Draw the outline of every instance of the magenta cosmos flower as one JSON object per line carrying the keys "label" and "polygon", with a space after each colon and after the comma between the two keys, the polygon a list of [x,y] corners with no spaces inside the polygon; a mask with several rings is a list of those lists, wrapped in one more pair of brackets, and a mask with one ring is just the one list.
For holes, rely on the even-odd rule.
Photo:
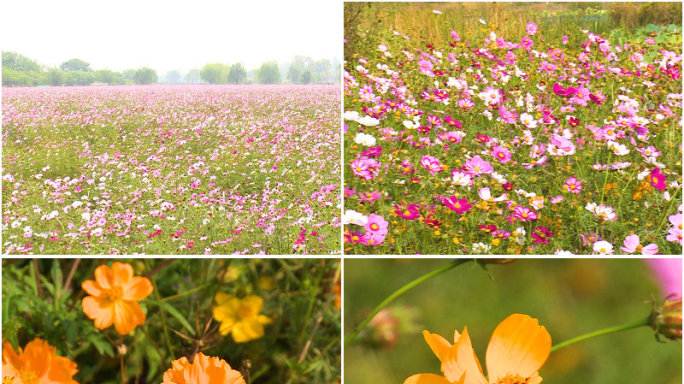
{"label": "magenta cosmos flower", "polygon": [[633,234],[626,237],[624,241],[624,245],[619,249],[628,254],[631,254],[635,252],[639,252],[643,255],[653,255],[657,254],[658,250],[658,246],[654,243],[644,246],[641,245],[639,235]]}
{"label": "magenta cosmos flower", "polygon": [[478,176],[484,174],[488,174],[493,172],[493,168],[490,163],[484,160],[479,156],[475,156],[467,161],[464,165],[464,170],[472,175]]}
{"label": "magenta cosmos flower", "polygon": [[666,176],[660,172],[660,168],[655,167],[651,172],[651,182],[654,188],[661,190],[666,189],[667,185],[666,184]]}
{"label": "magenta cosmos flower", "polygon": [[547,244],[549,238],[554,237],[554,234],[550,232],[549,228],[542,226],[538,226],[540,227],[536,227],[531,235],[535,242],[535,243],[542,244]]}
{"label": "magenta cosmos flower", "polygon": [[511,158],[511,153],[505,147],[501,146],[495,146],[493,150],[492,154],[496,159],[502,163],[507,163]]}
{"label": "magenta cosmos flower", "polygon": [[404,219],[409,220],[414,220],[420,217],[419,209],[417,204],[411,204],[403,203],[399,205],[394,205],[394,213],[398,216]]}
{"label": "magenta cosmos flower", "polygon": [[388,223],[382,216],[375,214],[370,214],[364,227],[369,233],[373,233],[377,235],[385,235],[388,231]]}
{"label": "magenta cosmos flower", "polygon": [[462,214],[470,210],[473,205],[469,204],[467,199],[457,199],[454,195],[449,197],[444,197],[441,202],[447,207],[458,214]]}
{"label": "magenta cosmos flower", "polygon": [[422,166],[428,170],[431,174],[433,176],[437,173],[442,171],[442,166],[440,162],[436,157],[428,155],[423,155],[420,162]]}

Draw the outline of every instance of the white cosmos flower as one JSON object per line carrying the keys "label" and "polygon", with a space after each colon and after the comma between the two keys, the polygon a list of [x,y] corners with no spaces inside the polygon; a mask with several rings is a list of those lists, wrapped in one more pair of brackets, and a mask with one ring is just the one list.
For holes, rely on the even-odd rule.
{"label": "white cosmos flower", "polygon": [[366,146],[372,146],[376,144],[376,138],[372,135],[359,132],[355,137],[354,140],[355,143],[360,144]]}
{"label": "white cosmos flower", "polygon": [[349,209],[345,211],[342,217],[342,223],[345,225],[351,224],[363,226],[367,223],[368,217],[359,212]]}
{"label": "white cosmos flower", "polygon": [[358,123],[363,125],[366,126],[376,126],[379,124],[379,120],[369,116],[365,116],[357,120]]}
{"label": "white cosmos flower", "polygon": [[607,255],[612,255],[613,253],[613,246],[611,243],[601,240],[603,241],[598,241],[593,244],[593,249],[596,254]]}
{"label": "white cosmos flower", "polygon": [[360,114],[356,111],[345,111],[343,115],[343,116],[345,120],[358,121],[359,117],[360,119]]}

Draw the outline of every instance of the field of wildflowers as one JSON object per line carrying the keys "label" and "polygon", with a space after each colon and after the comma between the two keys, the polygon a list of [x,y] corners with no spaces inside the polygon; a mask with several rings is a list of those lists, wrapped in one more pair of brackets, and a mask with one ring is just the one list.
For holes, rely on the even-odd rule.
{"label": "field of wildflowers", "polygon": [[427,259],[348,259],[344,261],[345,382],[385,384],[395,383],[414,384],[481,383],[504,384],[542,383],[637,382],[682,383],[682,366],[681,259],[519,259],[441,260]]}
{"label": "field of wildflowers", "polygon": [[2,270],[2,373],[3,383],[176,383],[339,383],[341,371],[340,322],[340,261],[335,259],[137,259],[114,261],[91,259],[5,259]]}
{"label": "field of wildflowers", "polygon": [[340,179],[339,86],[153,86],[121,87],[3,88],[2,252],[8,254],[317,254],[340,253],[339,231]]}
{"label": "field of wildflowers", "polygon": [[[432,36],[439,27],[451,37],[445,45],[422,40],[422,30],[408,36],[378,19],[378,30],[389,29],[392,33],[379,33],[355,42],[353,51],[345,51],[344,78],[344,249],[349,254],[682,254],[682,133],[681,28],[654,28],[640,34],[621,33],[615,41],[586,29],[577,32],[582,38],[558,36],[552,22],[539,26],[532,21],[521,25],[521,40],[498,34],[497,28],[481,18],[478,29],[461,36],[439,10],[423,16]],[[373,3],[374,10],[386,6]]]}

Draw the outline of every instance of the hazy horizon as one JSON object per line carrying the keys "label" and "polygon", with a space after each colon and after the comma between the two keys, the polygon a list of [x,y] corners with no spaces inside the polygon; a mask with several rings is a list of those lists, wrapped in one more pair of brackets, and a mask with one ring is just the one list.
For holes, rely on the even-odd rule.
{"label": "hazy horizon", "polygon": [[342,6],[336,2],[300,0],[285,3],[281,2],[236,3],[216,4],[206,0],[199,0],[194,3],[122,0],[112,4],[74,0],[61,3],[35,0],[22,1],[2,5],[3,14],[15,16],[0,23],[0,33],[3,37],[1,50],[16,52],[30,58],[47,67],[57,67],[65,61],[76,58],[87,61],[93,70],[108,69],[116,71],[149,67],[161,75],[172,70],[184,72],[215,62],[230,64],[240,62],[249,71],[268,61],[289,62],[297,55],[310,57],[315,60],[328,59],[342,61]]}

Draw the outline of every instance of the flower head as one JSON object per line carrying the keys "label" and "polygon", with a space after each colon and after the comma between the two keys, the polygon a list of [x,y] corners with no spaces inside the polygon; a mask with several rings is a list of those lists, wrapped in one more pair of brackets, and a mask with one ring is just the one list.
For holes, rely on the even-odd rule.
{"label": "flower head", "polygon": [[106,265],[99,265],[95,271],[95,281],[87,280],[82,283],[82,287],[89,295],[82,300],[83,310],[87,317],[93,320],[95,325],[98,329],[104,329],[114,324],[116,331],[122,335],[130,333],[136,326],[144,324],[146,318],[138,302],[151,294],[153,290],[151,282],[145,277],[133,276],[133,267],[128,263],[114,262],[111,268]]}
{"label": "flower head", "polygon": [[662,190],[667,188],[666,180],[666,176],[660,172],[660,168],[654,168],[651,172],[651,182],[654,188],[659,189],[657,190]]}
{"label": "flower head", "polygon": [[12,345],[7,342],[3,343],[2,354],[2,371],[3,383],[9,378],[9,383],[30,384],[78,384],[72,378],[77,372],[77,364],[65,357],[57,356],[55,347],[51,346],[44,340],[37,338],[27,344],[24,349],[18,348],[17,352],[13,349]]}
{"label": "flower head", "polygon": [[442,203],[448,208],[453,211],[459,214],[462,214],[470,210],[473,205],[469,204],[467,199],[459,199],[455,196],[449,196],[451,197],[446,197],[442,199]]}
{"label": "flower head", "polygon": [[370,214],[366,223],[364,227],[367,231],[371,233],[375,233],[378,235],[385,235],[388,231],[388,225],[389,223],[385,220],[383,216],[375,214]]}
{"label": "flower head", "polygon": [[263,300],[260,296],[252,295],[240,299],[219,291],[215,297],[216,304],[213,308],[213,315],[215,320],[222,322],[219,331],[222,335],[232,334],[234,340],[238,343],[246,342],[251,340],[261,338],[264,334],[264,329],[263,325],[273,322],[269,317],[259,314],[263,306]]}
{"label": "flower head", "polygon": [[506,163],[511,160],[511,153],[505,147],[501,146],[495,146],[493,150],[492,154],[498,161],[502,163]]}
{"label": "flower head", "polygon": [[162,384],[194,384],[198,383],[207,384],[244,384],[245,380],[239,371],[232,369],[230,365],[224,360],[217,357],[209,357],[200,352],[194,356],[192,363],[184,356],[172,362],[172,368],[168,369],[164,374]]}
{"label": "flower head", "polygon": [[472,347],[466,327],[460,335],[456,330],[454,334],[454,345],[441,336],[423,330],[424,339],[441,362],[443,377],[433,374],[416,374],[406,379],[403,384],[416,384],[423,383],[446,384],[452,383],[467,384],[492,384],[537,383],[542,382],[538,372],[550,354],[551,344],[551,337],[544,327],[539,325],[538,320],[522,314],[512,314],[505,319],[497,326],[492,335],[486,353],[486,365],[489,378],[485,378],[478,360]]}

